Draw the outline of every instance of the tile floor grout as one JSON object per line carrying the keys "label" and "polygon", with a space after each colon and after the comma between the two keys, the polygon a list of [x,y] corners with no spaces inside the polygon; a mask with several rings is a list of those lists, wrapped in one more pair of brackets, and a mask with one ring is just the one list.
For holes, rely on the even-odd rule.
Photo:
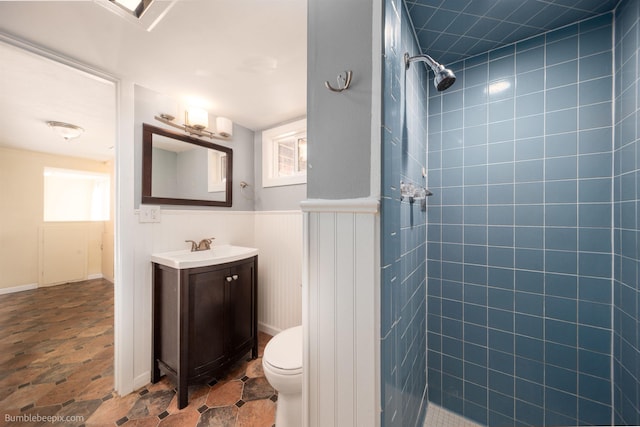
{"label": "tile floor grout", "polygon": [[224,377],[206,384],[189,386],[189,405],[181,410],[177,410],[177,399],[174,386],[165,376],[156,384],[149,384],[129,395],[120,397],[113,390],[113,285],[106,280],[98,279],[0,296],[0,416],[3,421],[23,426],[44,424],[37,421],[43,417],[69,417],[64,426],[191,426],[220,425],[232,427],[273,427],[277,395],[263,376],[261,356],[270,335],[259,333],[259,357],[255,360],[244,359],[233,366]]}

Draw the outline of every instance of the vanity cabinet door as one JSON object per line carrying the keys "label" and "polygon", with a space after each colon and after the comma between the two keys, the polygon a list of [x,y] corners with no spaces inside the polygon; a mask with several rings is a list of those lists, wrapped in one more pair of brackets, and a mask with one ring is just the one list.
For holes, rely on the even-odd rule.
{"label": "vanity cabinet door", "polygon": [[230,273],[231,281],[228,281],[228,321],[227,326],[229,353],[230,357],[239,352],[246,352],[252,345],[256,334],[254,318],[255,299],[254,290],[254,279],[255,269],[253,261],[230,268]]}
{"label": "vanity cabinet door", "polygon": [[197,375],[213,367],[221,365],[224,361],[225,357],[224,327],[225,323],[224,309],[225,305],[225,284],[228,270],[215,270],[206,272],[194,274],[190,276],[188,317],[189,321],[188,340],[189,375]]}

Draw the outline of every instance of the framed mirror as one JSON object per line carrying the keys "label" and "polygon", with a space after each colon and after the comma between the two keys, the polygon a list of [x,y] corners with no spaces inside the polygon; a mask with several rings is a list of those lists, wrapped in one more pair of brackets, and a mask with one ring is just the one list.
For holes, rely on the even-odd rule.
{"label": "framed mirror", "polygon": [[232,207],[232,183],[233,149],[222,146],[172,131],[143,123],[142,204],[194,205]]}

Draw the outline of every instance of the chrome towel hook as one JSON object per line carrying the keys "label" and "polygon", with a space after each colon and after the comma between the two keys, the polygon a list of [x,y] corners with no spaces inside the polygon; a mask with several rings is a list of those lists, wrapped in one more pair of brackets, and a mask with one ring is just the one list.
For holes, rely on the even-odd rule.
{"label": "chrome towel hook", "polygon": [[330,90],[334,92],[341,92],[349,88],[351,83],[352,75],[352,71],[348,70],[350,71],[345,71],[339,74],[338,74],[337,78],[338,88],[332,87],[328,81],[325,81],[325,86]]}

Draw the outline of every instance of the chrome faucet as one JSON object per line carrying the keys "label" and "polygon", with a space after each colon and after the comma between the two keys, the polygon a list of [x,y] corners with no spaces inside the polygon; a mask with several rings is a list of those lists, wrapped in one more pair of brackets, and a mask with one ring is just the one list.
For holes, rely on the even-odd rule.
{"label": "chrome faucet", "polygon": [[192,240],[185,240],[185,242],[190,243],[191,243],[191,252],[198,251],[211,250],[211,245],[213,241],[216,238],[206,238],[208,239],[203,239],[198,243]]}

